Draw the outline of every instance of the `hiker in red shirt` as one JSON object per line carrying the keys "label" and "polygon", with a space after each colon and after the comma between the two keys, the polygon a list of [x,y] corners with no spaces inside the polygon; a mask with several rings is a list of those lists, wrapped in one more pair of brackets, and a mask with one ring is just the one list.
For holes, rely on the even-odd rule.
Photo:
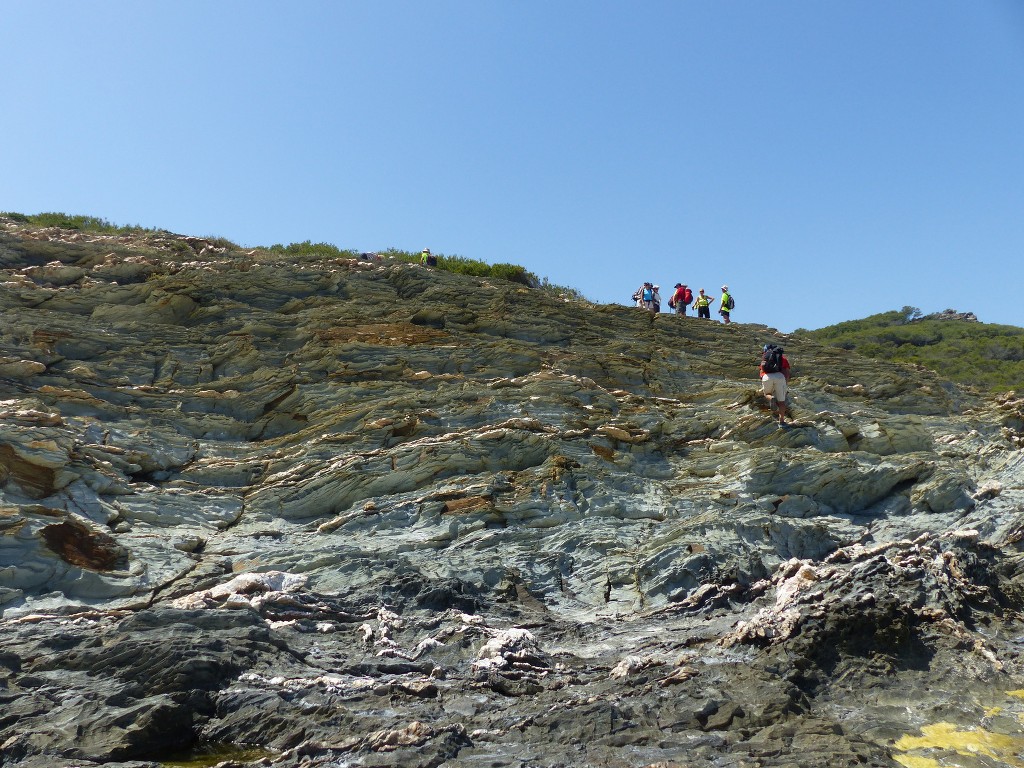
{"label": "hiker in red shirt", "polygon": [[669,302],[669,306],[679,315],[686,315],[686,310],[693,299],[692,291],[685,284],[677,283],[675,286],[675,290]]}
{"label": "hiker in red shirt", "polygon": [[784,427],[787,405],[788,383],[790,376],[790,363],[783,353],[783,348],[773,344],[764,345],[759,374],[762,384],[762,390],[770,405],[773,399],[777,405],[778,411],[778,422],[780,427]]}

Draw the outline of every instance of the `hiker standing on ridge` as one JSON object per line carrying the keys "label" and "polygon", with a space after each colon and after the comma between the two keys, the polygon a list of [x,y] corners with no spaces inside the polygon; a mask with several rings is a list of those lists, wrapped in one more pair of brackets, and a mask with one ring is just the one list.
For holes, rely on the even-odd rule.
{"label": "hiker standing on ridge", "polygon": [[730,312],[734,305],[734,301],[728,290],[728,286],[726,285],[721,286],[722,292],[722,296],[720,302],[719,314],[723,317],[724,324],[731,324]]}
{"label": "hiker standing on ridge", "polygon": [[652,299],[650,308],[653,313],[660,313],[661,301],[660,286],[654,284],[653,288]]}
{"label": "hiker standing on ridge", "polygon": [[710,319],[710,305],[715,299],[706,295],[704,289],[701,288],[697,297],[695,297],[693,304],[697,311],[697,317],[700,318]]}
{"label": "hiker standing on ridge", "polygon": [[770,406],[774,398],[778,411],[778,423],[780,427],[784,426],[787,406],[788,384],[790,376],[790,363],[783,353],[783,348],[774,344],[766,344],[763,349],[759,373],[762,384],[762,390]]}
{"label": "hiker standing on ridge", "polygon": [[648,281],[643,284],[641,291],[641,301],[640,306],[646,309],[650,310],[652,305],[654,292],[652,283]]}
{"label": "hiker standing on ridge", "polygon": [[687,308],[693,299],[692,292],[685,284],[677,283],[675,286],[675,290],[669,302],[669,306],[674,309],[676,314],[685,316]]}

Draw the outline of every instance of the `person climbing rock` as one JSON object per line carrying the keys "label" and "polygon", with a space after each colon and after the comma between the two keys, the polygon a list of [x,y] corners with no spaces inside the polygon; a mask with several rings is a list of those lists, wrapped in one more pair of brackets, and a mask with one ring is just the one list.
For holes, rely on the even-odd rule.
{"label": "person climbing rock", "polygon": [[763,348],[759,370],[759,374],[762,384],[762,391],[771,407],[773,400],[777,407],[778,413],[778,422],[780,427],[784,426],[786,417],[787,405],[788,384],[790,377],[791,366],[784,354],[783,348],[773,344],[766,344]]}
{"label": "person climbing rock", "polygon": [[429,247],[422,250],[420,264],[430,267],[437,267],[437,257],[431,253]]}
{"label": "person climbing rock", "polygon": [[702,287],[699,291],[698,296],[693,300],[693,305],[697,310],[697,317],[700,318],[710,319],[710,305],[715,299],[705,294],[705,291]]}

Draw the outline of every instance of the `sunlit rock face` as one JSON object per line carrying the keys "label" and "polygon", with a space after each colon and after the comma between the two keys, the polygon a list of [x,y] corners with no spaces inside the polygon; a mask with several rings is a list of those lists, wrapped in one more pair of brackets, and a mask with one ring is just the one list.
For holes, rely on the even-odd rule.
{"label": "sunlit rock face", "polygon": [[[291,259],[173,235],[99,236],[0,221],[0,683],[0,761],[5,765],[143,765],[194,744],[245,744],[276,765],[624,766],[893,765],[895,758],[961,765],[918,734],[977,728],[996,702],[1004,702],[997,736],[1014,739],[1014,691],[1024,688],[1019,657],[1024,487],[1024,404],[1011,394],[991,399],[958,389],[931,372],[876,362],[781,335],[764,324],[720,323],[567,301],[546,292],[389,261]],[[783,344],[794,369],[791,425],[779,430],[757,386],[758,351],[769,341]]]}

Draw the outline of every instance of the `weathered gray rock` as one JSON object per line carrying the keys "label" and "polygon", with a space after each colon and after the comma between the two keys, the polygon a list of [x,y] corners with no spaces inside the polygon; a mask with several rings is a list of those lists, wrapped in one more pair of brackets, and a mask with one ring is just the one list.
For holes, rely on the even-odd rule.
{"label": "weathered gray rock", "polygon": [[[0,220],[0,698],[0,761],[5,765],[151,765],[184,747],[232,744],[264,751],[234,754],[235,764],[487,766],[833,766],[953,763],[929,747],[941,733],[993,733],[1016,739],[1021,703],[1020,612],[1024,599],[1024,403],[1012,394],[986,401],[925,371],[870,361],[751,325],[718,323],[566,301],[517,285],[448,274],[388,260],[303,260],[166,234],[88,235]],[[795,366],[791,426],[777,429],[754,378],[760,345],[780,338]]]}

